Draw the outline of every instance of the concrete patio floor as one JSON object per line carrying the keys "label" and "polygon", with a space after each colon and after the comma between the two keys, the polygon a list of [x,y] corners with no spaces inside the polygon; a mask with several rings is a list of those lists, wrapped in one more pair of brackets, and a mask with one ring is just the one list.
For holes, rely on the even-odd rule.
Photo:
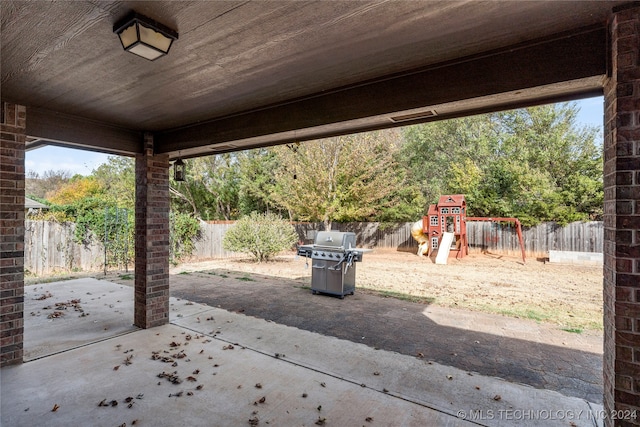
{"label": "concrete patio floor", "polygon": [[[498,426],[525,425],[589,426],[600,425],[601,406],[555,392],[512,383],[420,359],[298,329],[200,304],[171,298],[170,325],[141,331],[131,326],[133,315],[133,288],[95,279],[76,280],[25,287],[25,358],[30,361],[0,370],[1,392],[1,426],[60,426],[81,425],[104,426],[234,426],[257,425],[288,426],[456,426],[475,425]],[[55,303],[68,303],[61,317],[47,318],[55,310]]]}

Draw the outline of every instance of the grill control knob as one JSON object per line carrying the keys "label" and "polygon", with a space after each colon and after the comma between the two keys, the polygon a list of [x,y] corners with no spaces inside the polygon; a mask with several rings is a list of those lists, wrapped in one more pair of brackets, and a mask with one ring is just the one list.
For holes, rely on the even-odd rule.
{"label": "grill control knob", "polygon": [[314,255],[317,256],[318,254],[318,252],[314,252]]}

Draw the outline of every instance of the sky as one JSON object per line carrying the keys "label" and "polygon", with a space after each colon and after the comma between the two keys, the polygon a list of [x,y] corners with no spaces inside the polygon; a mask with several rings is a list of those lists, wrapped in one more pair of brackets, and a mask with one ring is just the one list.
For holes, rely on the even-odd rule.
{"label": "sky", "polygon": [[[90,175],[94,169],[107,162],[108,155],[89,151],[50,146],[48,146],[26,152],[25,164],[27,174],[31,171],[35,172],[41,175],[46,171],[52,170],[56,171],[63,170],[70,171],[72,175],[78,174],[85,175]],[[602,126],[603,120],[603,97],[590,98],[577,101],[580,111],[578,117],[578,125]]]}

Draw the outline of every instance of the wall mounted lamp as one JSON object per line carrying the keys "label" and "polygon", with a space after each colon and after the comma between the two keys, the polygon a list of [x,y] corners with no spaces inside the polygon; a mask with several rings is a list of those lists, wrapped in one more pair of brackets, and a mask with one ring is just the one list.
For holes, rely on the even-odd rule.
{"label": "wall mounted lamp", "polygon": [[182,161],[183,160],[179,158],[174,162],[173,166],[174,170],[174,181],[179,182],[183,182],[185,181],[186,173],[186,164]]}
{"label": "wall mounted lamp", "polygon": [[135,12],[132,12],[114,25],[113,30],[118,36],[124,49],[129,52],[151,61],[155,60],[167,54],[174,40],[178,40],[178,33],[171,29],[153,20]]}

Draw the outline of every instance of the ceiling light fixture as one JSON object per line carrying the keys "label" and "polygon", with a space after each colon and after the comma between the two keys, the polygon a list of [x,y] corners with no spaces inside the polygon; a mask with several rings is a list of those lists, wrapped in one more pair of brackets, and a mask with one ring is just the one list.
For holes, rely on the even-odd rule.
{"label": "ceiling light fixture", "polygon": [[153,20],[135,12],[133,12],[114,25],[113,30],[118,36],[122,45],[125,50],[148,60],[153,61],[167,54],[174,40],[178,40],[178,33],[171,29]]}

